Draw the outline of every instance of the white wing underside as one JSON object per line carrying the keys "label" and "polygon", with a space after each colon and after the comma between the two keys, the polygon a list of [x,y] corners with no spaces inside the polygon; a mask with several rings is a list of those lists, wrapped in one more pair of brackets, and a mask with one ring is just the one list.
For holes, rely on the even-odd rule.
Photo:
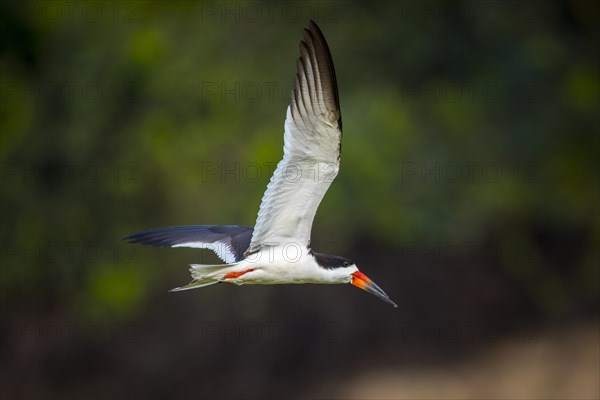
{"label": "white wing underside", "polygon": [[302,245],[309,245],[312,224],[319,204],[338,172],[341,149],[341,119],[335,74],[328,47],[322,34],[315,24],[311,23],[305,31],[304,39],[300,44],[301,55],[297,63],[297,75],[291,103],[287,110],[284,131],[284,157],[279,163],[264,194],[258,215],[248,253],[256,252],[262,245],[274,245],[292,242]]}
{"label": "white wing underside", "polygon": [[187,242],[178,244],[172,246],[173,248],[180,247],[196,248],[207,249],[211,250],[222,260],[227,264],[232,264],[236,262],[236,256],[232,248],[228,243],[224,242],[207,243],[199,242]]}

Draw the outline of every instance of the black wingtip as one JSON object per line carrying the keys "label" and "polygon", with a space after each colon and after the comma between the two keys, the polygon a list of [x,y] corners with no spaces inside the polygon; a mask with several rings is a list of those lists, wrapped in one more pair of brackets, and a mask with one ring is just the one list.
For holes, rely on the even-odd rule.
{"label": "black wingtip", "polygon": [[123,238],[129,244],[138,244],[149,245],[153,247],[172,247],[172,243],[170,243],[163,238],[159,237],[155,237],[149,234],[149,232],[144,231],[142,232],[138,232],[127,236]]}
{"label": "black wingtip", "polygon": [[[324,61],[322,68],[326,68],[329,72],[329,82],[331,86],[330,90],[333,97],[334,106],[338,114],[339,114],[338,123],[340,131],[342,130],[342,124],[341,111],[337,81],[333,60],[329,46],[323,33],[315,21],[311,19],[304,29],[304,40],[300,43],[301,57],[302,59],[302,43],[306,46],[311,46],[318,58]],[[339,153],[341,154],[341,141]]]}
{"label": "black wingtip", "polygon": [[308,24],[305,28],[305,31],[309,31],[308,32],[316,35],[321,38],[322,41],[326,42],[324,35],[322,31],[315,21],[311,19]]}
{"label": "black wingtip", "polygon": [[319,37],[324,39],[324,36],[321,30],[317,24],[312,20],[310,20],[310,21],[306,27],[304,28],[305,34],[311,35],[315,35]]}

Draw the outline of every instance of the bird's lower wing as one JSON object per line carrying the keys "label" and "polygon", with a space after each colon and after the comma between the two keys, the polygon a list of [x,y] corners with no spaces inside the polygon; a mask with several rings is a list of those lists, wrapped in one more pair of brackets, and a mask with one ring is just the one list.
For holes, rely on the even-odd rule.
{"label": "bird's lower wing", "polygon": [[252,235],[253,227],[232,225],[223,226],[213,225],[191,225],[189,226],[181,226],[157,228],[135,233],[124,238],[131,243],[137,243],[155,246],[156,247],[185,247],[210,249],[216,253],[218,257],[228,264],[237,262],[243,259],[244,252],[248,249]]}

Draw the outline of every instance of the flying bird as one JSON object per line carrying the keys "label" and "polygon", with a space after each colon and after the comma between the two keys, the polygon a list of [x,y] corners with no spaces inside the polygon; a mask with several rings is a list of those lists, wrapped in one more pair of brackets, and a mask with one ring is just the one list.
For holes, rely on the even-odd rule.
{"label": "flying bird", "polygon": [[397,308],[397,306],[380,287],[359,270],[355,263],[347,258],[315,252],[310,245],[311,229],[318,206],[339,170],[341,152],[342,124],[337,83],[332,58],[324,36],[314,21],[310,21],[301,40],[295,82],[285,120],[283,158],[278,164],[263,196],[255,226],[225,225],[197,225],[156,228],[129,235],[124,239],[132,243],[138,243],[161,247],[187,247],[213,250],[225,264],[213,265],[189,265],[193,280],[189,284],[171,290],[179,291],[203,287],[221,282],[236,284],[351,284],[372,294]]}

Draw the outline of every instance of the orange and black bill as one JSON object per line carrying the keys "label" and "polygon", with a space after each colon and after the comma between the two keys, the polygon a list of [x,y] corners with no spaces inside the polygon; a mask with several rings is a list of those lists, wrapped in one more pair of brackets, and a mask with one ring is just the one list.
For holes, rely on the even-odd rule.
{"label": "orange and black bill", "polygon": [[351,283],[355,286],[364,290],[376,296],[382,300],[392,305],[396,308],[397,306],[381,288],[365,275],[359,271],[357,271],[352,274],[352,279]]}

